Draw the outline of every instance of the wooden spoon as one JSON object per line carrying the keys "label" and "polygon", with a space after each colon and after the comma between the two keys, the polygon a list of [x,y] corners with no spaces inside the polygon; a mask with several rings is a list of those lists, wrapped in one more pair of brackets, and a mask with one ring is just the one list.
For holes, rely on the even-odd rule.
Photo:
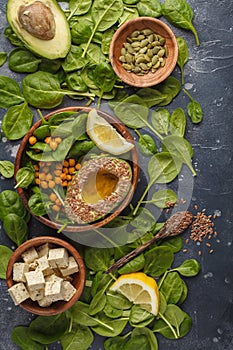
{"label": "wooden spoon", "polygon": [[139,247],[127,254],[112,265],[110,266],[106,272],[107,273],[109,273],[118,268],[119,268],[131,260],[142,252],[146,249],[153,243],[158,240],[178,235],[185,231],[190,225],[192,223],[192,219],[193,217],[191,213],[187,211],[182,211],[184,212],[178,212],[174,214],[166,221],[164,225],[156,235],[151,239]]}

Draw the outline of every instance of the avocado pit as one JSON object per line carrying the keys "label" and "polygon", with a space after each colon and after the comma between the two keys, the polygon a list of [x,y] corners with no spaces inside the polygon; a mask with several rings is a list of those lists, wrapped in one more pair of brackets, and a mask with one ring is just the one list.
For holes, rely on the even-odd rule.
{"label": "avocado pit", "polygon": [[54,38],[55,34],[55,28],[56,28],[54,16],[49,6],[39,1],[35,1],[35,2],[29,5],[20,5],[18,12],[18,19],[23,29],[33,36],[39,39],[44,40],[50,40]]}
{"label": "avocado pit", "polygon": [[132,171],[129,163],[121,159],[105,156],[107,157],[97,157],[84,162],[79,172],[75,175],[71,184],[67,190],[67,193],[65,203],[65,209],[68,216],[71,220],[80,224],[90,223],[102,218],[113,210],[126,196],[131,186]]}

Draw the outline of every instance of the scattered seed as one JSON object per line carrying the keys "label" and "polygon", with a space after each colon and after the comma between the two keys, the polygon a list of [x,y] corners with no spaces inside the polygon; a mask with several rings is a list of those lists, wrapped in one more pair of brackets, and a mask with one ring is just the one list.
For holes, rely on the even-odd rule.
{"label": "scattered seed", "polygon": [[183,249],[183,253],[186,253],[187,251],[187,249]]}
{"label": "scattered seed", "polygon": [[211,254],[212,254],[214,250],[212,249],[208,252]]}
{"label": "scattered seed", "polygon": [[202,253],[199,249],[198,254],[200,257],[202,254]]}

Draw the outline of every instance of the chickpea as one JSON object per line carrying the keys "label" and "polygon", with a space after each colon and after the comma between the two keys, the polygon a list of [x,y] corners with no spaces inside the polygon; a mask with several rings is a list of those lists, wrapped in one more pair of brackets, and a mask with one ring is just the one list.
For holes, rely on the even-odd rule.
{"label": "chickpea", "polygon": [[65,166],[65,168],[69,167],[69,162],[66,160],[64,160],[63,165],[63,169]]}
{"label": "chickpea", "polygon": [[74,167],[76,162],[75,163],[75,159],[71,158],[67,161],[69,162],[69,166]]}
{"label": "chickpea", "polygon": [[75,166],[76,171],[77,170],[80,170],[81,166],[80,162],[79,164],[78,162]]}
{"label": "chickpea", "polygon": [[75,167],[70,167],[69,170],[69,174],[73,174],[75,171]]}
{"label": "chickpea", "polygon": [[55,185],[55,181],[49,180],[48,185],[49,188],[54,188],[56,184]]}
{"label": "chickpea", "polygon": [[47,136],[44,140],[45,143],[49,144],[51,140],[51,137],[49,136]]}
{"label": "chickpea", "polygon": [[60,208],[59,206],[55,204],[55,205],[52,206],[52,209],[57,212],[61,209]]}
{"label": "chickpea", "polygon": [[51,193],[49,197],[52,202],[55,202],[57,199],[57,197],[55,193]]}
{"label": "chickpea", "polygon": [[29,139],[29,143],[30,145],[34,145],[37,141],[36,137],[34,136],[30,136]]}
{"label": "chickpea", "polygon": [[51,140],[49,143],[50,148],[55,151],[56,150],[58,145],[55,141]]}
{"label": "chickpea", "polygon": [[48,183],[45,181],[41,181],[41,183],[40,184],[42,188],[47,189],[48,187]]}

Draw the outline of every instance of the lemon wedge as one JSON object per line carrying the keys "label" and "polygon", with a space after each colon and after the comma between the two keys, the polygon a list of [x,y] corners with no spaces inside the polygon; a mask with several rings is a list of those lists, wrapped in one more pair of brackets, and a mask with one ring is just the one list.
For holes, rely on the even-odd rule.
{"label": "lemon wedge", "polygon": [[110,288],[110,290],[115,291],[125,296],[129,300],[135,304],[138,304],[142,308],[146,310],[155,315],[157,315],[159,310],[159,306],[160,300],[158,287],[156,281],[152,278],[141,272],[135,272],[137,273],[124,274],[119,277],[113,284]]}
{"label": "lemon wedge", "polygon": [[109,153],[115,155],[119,155],[127,152],[131,150],[134,146],[133,144],[127,141],[122,136],[114,127],[103,118],[97,114],[97,110],[93,108],[88,114],[87,120],[87,124],[86,129],[87,133],[91,139],[101,150]]}

